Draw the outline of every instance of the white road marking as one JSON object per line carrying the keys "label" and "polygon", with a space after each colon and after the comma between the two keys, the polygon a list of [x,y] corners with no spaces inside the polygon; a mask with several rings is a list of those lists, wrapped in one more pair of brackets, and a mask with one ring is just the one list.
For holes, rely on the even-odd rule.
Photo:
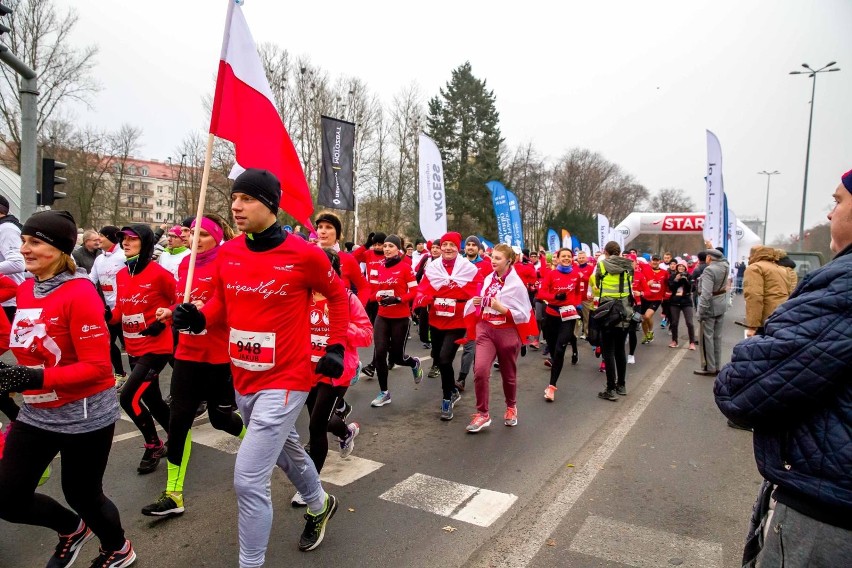
{"label": "white road marking", "polygon": [[191,430],[192,442],[204,445],[229,454],[236,454],[240,446],[240,439],[226,432],[216,429],[209,423],[198,425],[194,425]]}
{"label": "white road marking", "polygon": [[416,473],[380,495],[381,499],[483,527],[489,526],[511,507],[517,499],[515,495],[496,492],[418,473]]}
{"label": "white road marking", "polygon": [[692,538],[677,534],[625,523],[616,520],[591,515],[587,518],[574,538],[569,550],[638,568],[646,568],[677,565],[686,568],[721,568],[723,564],[723,549],[721,544]]}
{"label": "white road marking", "polygon": [[671,358],[669,363],[637,402],[627,413],[586,463],[575,469],[566,486],[532,526],[525,532],[526,538],[507,555],[495,562],[494,568],[522,568],[527,566],[569,513],[580,497],[591,484],[620,444],[627,435],[687,353],[687,350],[681,350]]}
{"label": "white road marking", "polygon": [[381,468],[384,464],[367,459],[351,455],[347,458],[341,458],[338,452],[334,451],[333,447],[334,443],[330,441],[330,448],[321,475],[321,481],[329,483],[341,487],[350,484],[367,475]]}

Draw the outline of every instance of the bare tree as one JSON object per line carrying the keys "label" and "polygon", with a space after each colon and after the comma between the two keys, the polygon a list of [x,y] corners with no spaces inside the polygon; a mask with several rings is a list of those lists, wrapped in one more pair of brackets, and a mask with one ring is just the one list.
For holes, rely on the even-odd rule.
{"label": "bare tree", "polygon": [[109,155],[113,157],[112,169],[113,169],[111,193],[113,198],[112,223],[118,223],[120,219],[120,206],[125,177],[128,173],[127,162],[133,153],[137,151],[142,135],[142,129],[128,124],[123,124],[118,131],[109,136]]}
{"label": "bare tree", "polygon": [[504,154],[502,165],[508,187],[517,195],[522,216],[525,243],[530,244],[540,242],[546,230],[546,220],[552,215],[555,198],[552,188],[552,174],[545,161],[530,142],[515,149],[514,154],[508,157]]}
{"label": "bare tree", "polygon": [[[78,14],[72,9],[60,14],[52,0],[11,0],[8,4],[14,10],[8,21],[10,32],[8,36],[9,47],[24,63],[37,72],[39,91],[37,113],[37,131],[41,131],[44,126],[65,103],[76,102],[89,105],[91,96],[100,89],[92,74],[98,49],[93,45],[80,48],[73,47],[70,36],[78,21]],[[7,144],[19,164],[20,160],[20,77],[6,65],[0,65],[0,114],[3,120],[3,126],[15,144]]]}
{"label": "bare tree", "polygon": [[654,212],[690,212],[694,210],[695,206],[693,200],[685,194],[684,190],[677,188],[663,188],[651,197],[648,210]]}

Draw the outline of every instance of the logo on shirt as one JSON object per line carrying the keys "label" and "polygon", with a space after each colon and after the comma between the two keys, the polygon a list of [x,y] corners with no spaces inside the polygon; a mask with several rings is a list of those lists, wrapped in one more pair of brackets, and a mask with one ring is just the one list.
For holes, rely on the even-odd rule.
{"label": "logo on shirt", "polygon": [[84,324],[81,328],[81,332],[84,333],[88,333],[91,331],[96,331],[102,328],[99,324]]}
{"label": "logo on shirt", "polygon": [[279,266],[272,266],[275,270],[288,272],[293,270],[294,266],[293,264],[287,264],[289,265]]}
{"label": "logo on shirt", "polygon": [[139,284],[140,289],[141,288],[150,289],[152,285],[149,283],[147,284]]}
{"label": "logo on shirt", "polygon": [[255,285],[236,283],[226,283],[226,289],[234,292],[235,297],[243,293],[252,293],[260,295],[263,299],[267,299],[272,296],[288,296],[287,291],[285,289],[290,283],[284,283],[278,284],[275,279],[265,282],[261,282]]}

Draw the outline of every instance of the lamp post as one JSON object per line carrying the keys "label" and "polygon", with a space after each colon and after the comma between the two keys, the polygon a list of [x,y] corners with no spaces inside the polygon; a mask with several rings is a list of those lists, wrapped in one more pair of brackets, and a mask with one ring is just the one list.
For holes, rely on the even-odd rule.
{"label": "lamp post", "polygon": [[766,200],[764,220],[763,235],[763,244],[767,246],[767,233],[768,217],[769,195],[771,176],[781,174],[776,170],[771,172],[765,171],[758,172],[758,174],[767,175],[767,181]]}
{"label": "lamp post", "polygon": [[839,71],[841,69],[833,66],[837,63],[833,61],[817,70],[812,69],[806,62],[801,65],[808,71],[790,71],[790,75],[804,74],[813,79],[812,93],[808,133],[803,191],[799,233],[799,250],[801,251],[804,245],[804,231],[806,200],[808,177],[810,148],[815,94],[816,77],[817,73]]}

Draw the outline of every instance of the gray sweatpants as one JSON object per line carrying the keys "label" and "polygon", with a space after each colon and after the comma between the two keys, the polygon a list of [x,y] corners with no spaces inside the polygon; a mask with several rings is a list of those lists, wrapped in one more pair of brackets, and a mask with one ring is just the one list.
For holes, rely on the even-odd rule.
{"label": "gray sweatpants", "polygon": [[238,500],[239,558],[241,568],[253,568],[263,566],[273,519],[270,481],[274,466],[278,465],[300,493],[311,511],[318,512],[322,510],[326,497],[314,464],[301,445],[295,424],[308,396],[308,392],[270,389],[251,395],[236,395],[236,401],[247,429],[237,455],[234,473],[234,486]]}
{"label": "gray sweatpants", "polygon": [[778,502],[771,520],[764,545],[756,560],[755,568],[773,568],[837,567],[846,565],[852,555],[852,531],[823,523],[800,513]]}
{"label": "gray sweatpants", "polygon": [[475,341],[469,341],[464,344],[461,360],[460,373],[466,377],[469,373],[474,362],[475,354]]}
{"label": "gray sweatpants", "polygon": [[703,316],[701,320],[702,334],[701,348],[703,357],[705,362],[705,369],[708,371],[720,371],[721,363],[722,334],[724,315],[718,316]]}

